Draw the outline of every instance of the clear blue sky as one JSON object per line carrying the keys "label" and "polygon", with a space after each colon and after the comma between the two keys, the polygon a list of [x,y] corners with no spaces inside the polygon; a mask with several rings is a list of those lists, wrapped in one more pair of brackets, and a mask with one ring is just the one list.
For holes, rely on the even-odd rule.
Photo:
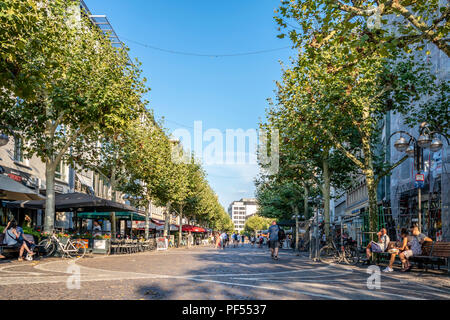
{"label": "clear blue sky", "polygon": [[[149,107],[153,109],[157,118],[165,117],[165,126],[171,130],[185,128],[193,132],[194,121],[203,121],[203,130],[216,128],[222,131],[229,129],[257,129],[260,119],[264,118],[265,109],[268,105],[266,99],[273,96],[275,81],[280,78],[281,72],[279,61],[288,62],[294,50],[286,49],[255,55],[224,57],[204,57],[172,54],[145,47],[134,42],[169,50],[203,54],[231,54],[264,50],[285,47],[291,45],[287,39],[280,40],[275,36],[278,34],[273,15],[281,0],[231,0],[225,1],[207,0],[84,0],[93,14],[106,14],[119,37],[130,49],[130,57],[139,59],[151,90],[147,97],[150,102]],[[222,205],[227,208],[231,201],[254,196],[253,180],[259,170],[256,165],[232,165],[224,166],[205,166],[210,184],[217,194]]]}

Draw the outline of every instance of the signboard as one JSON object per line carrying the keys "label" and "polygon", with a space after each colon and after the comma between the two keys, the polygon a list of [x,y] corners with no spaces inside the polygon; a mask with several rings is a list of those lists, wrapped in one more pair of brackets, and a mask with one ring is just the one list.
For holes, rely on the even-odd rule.
{"label": "signboard", "polygon": [[94,249],[106,249],[106,240],[102,240],[94,239],[93,245]]}
{"label": "signboard", "polygon": [[9,178],[10,178],[18,182],[22,182],[22,177],[11,173],[8,174]]}
{"label": "signboard", "polygon": [[414,183],[415,188],[420,188],[420,189],[424,188],[424,184],[425,176],[424,174],[416,174],[415,185]]}
{"label": "signboard", "polygon": [[167,250],[168,248],[168,239],[167,239],[164,237],[158,237],[160,238],[156,238],[157,248],[158,252],[160,250]]}
{"label": "signboard", "polygon": [[425,175],[423,174],[416,174],[416,180],[417,182],[420,181],[424,182],[425,179]]}

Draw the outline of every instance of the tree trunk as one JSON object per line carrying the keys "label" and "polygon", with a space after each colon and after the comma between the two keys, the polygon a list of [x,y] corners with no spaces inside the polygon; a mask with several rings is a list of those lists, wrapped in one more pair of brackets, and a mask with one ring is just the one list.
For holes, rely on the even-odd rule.
{"label": "tree trunk", "polygon": [[294,209],[295,219],[296,226],[295,235],[295,252],[298,253],[299,247],[299,221],[298,214],[299,216],[299,211],[297,206],[296,205]]}
{"label": "tree trunk", "polygon": [[324,181],[323,185],[324,207],[324,221],[325,223],[324,228],[325,234],[328,240],[330,229],[330,196],[331,186],[330,188],[331,183],[330,178],[329,165],[328,160],[324,160],[323,163],[323,177]]}
{"label": "tree trunk", "polygon": [[179,224],[179,237],[178,242],[180,247],[181,247],[182,239],[182,228],[183,212],[183,207],[184,206],[180,205],[179,210],[180,223]]}
{"label": "tree trunk", "polygon": [[147,205],[145,209],[145,239],[148,240],[149,238],[149,226],[150,222],[149,211],[149,205]]}
{"label": "tree trunk", "polygon": [[55,216],[55,189],[54,191],[55,183],[55,175],[56,165],[52,161],[48,160],[46,162],[46,190],[45,215],[44,232],[51,232],[54,230]]}
{"label": "tree trunk", "polygon": [[377,191],[377,186],[374,177],[373,171],[366,173],[366,180],[368,192],[369,206],[369,231],[372,232],[377,232],[378,228],[378,218]]}
{"label": "tree trunk", "polygon": [[165,220],[164,233],[164,237],[167,237],[169,235],[170,229],[170,212],[171,204],[172,203],[168,202],[166,207]]}
{"label": "tree trunk", "polygon": [[305,186],[304,189],[304,216],[306,220],[310,218],[309,215],[308,201],[309,195],[309,190],[307,186]]}
{"label": "tree trunk", "polygon": [[[110,216],[111,226],[111,237],[114,241],[116,238],[117,231],[116,224],[116,217],[115,212],[111,212]],[[115,169],[113,166],[112,170],[112,174],[110,182],[111,188],[111,200],[115,202],[116,201],[116,197],[115,184]]]}

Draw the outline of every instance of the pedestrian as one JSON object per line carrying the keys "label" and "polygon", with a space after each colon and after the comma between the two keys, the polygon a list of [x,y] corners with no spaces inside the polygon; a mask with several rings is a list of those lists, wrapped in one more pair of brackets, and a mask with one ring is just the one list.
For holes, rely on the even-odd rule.
{"label": "pedestrian", "polygon": [[218,232],[215,236],[216,240],[215,238],[215,248],[220,248],[221,244],[221,238],[219,233]]}
{"label": "pedestrian", "polygon": [[244,246],[245,241],[245,237],[243,234],[241,237],[242,246]]}
{"label": "pedestrian", "polygon": [[256,240],[255,236],[253,234],[250,239],[252,247],[254,247]]}
{"label": "pedestrian", "polygon": [[280,228],[277,224],[276,221],[273,221],[271,226],[270,226],[268,231],[269,233],[269,247],[271,252],[271,256],[273,260],[278,260],[279,240],[279,234]]}
{"label": "pedestrian", "polygon": [[223,251],[224,250],[227,242],[227,235],[224,231],[220,236],[222,247]]}

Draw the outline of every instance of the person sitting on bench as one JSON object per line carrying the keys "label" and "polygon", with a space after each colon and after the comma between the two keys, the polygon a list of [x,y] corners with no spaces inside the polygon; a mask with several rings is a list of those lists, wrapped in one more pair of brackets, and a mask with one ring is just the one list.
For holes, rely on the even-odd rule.
{"label": "person sitting on bench", "polygon": [[378,242],[371,241],[368,245],[366,249],[367,262],[369,265],[370,261],[371,255],[372,252],[379,253],[384,252],[388,247],[390,240],[389,236],[387,234],[387,230],[383,227],[377,234],[378,238]]}
{"label": "person sitting on bench", "polygon": [[404,266],[401,271],[404,272],[411,270],[411,265],[408,259],[413,256],[421,255],[422,251],[422,244],[426,241],[432,241],[432,239],[428,237],[424,234],[420,232],[417,225],[413,225],[411,228],[411,236],[409,237],[409,241],[408,245],[409,249],[399,254],[399,257],[402,262],[403,266]]}
{"label": "person sitting on bench", "polygon": [[402,228],[400,233],[402,241],[398,243],[397,246],[394,246],[387,251],[391,253],[391,256],[389,264],[383,271],[384,272],[393,272],[393,265],[395,261],[396,256],[400,253],[409,249],[408,244],[409,240],[408,231],[406,228]]}
{"label": "person sitting on bench", "polygon": [[11,246],[18,248],[20,248],[19,252],[19,256],[18,260],[23,262],[23,260],[22,256],[25,249],[31,257],[34,254],[28,247],[27,243],[24,241],[20,239],[20,235],[17,231],[17,225],[15,221],[14,220],[9,222],[8,221],[7,227],[4,229],[5,237],[4,241],[6,245]]}

